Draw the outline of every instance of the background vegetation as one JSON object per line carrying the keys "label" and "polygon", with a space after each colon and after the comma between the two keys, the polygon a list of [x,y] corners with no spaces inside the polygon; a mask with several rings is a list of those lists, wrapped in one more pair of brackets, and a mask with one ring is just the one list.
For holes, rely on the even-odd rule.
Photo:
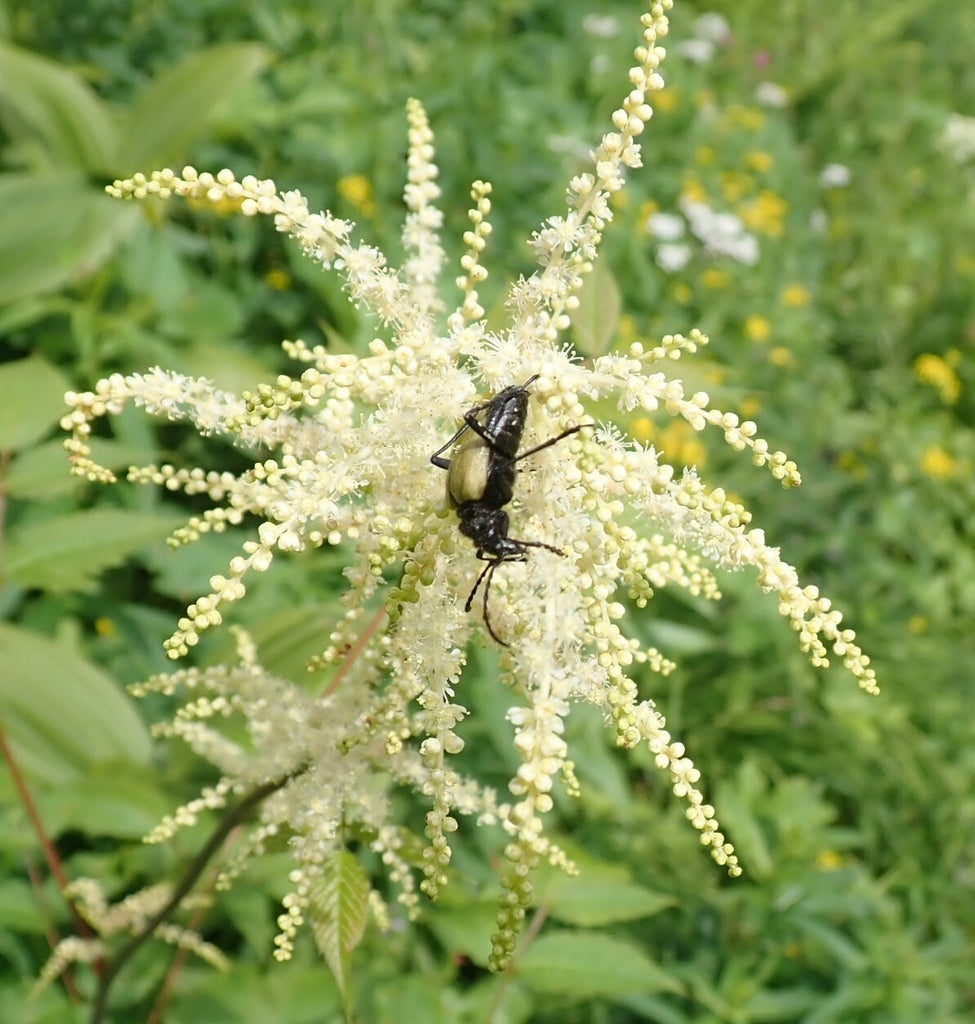
{"label": "background vegetation", "polygon": [[[723,406],[757,418],[763,434],[798,460],[806,484],[785,495],[703,437],[642,420],[627,426],[743,496],[788,558],[843,606],[878,668],[883,696],[860,696],[841,672],[815,673],[752,580],[727,576],[719,606],[661,599],[632,626],[681,664],[653,694],[713,785],[713,799],[747,870],[736,882],[716,872],[651,766],[607,749],[599,723],[574,714],[582,800],[556,810],[560,831],[585,873],[548,886],[513,974],[498,980],[483,971],[495,889],[478,835],[458,854],[456,885],[418,926],[368,934],[351,978],[358,1021],[400,1021],[960,1024],[975,1017],[975,798],[973,465],[975,461],[975,152],[947,142],[952,114],[975,115],[975,8],[949,0],[869,0],[835,3],[715,3],[731,27],[709,56],[680,46],[700,33],[701,3],[680,3],[673,17],[667,92],[646,136],[645,160],[607,237],[598,304],[575,338],[583,353],[700,325],[713,345],[687,372]],[[112,203],[100,193],[106,180],[167,164],[258,173],[358,221],[365,237],[397,252],[407,96],[421,97],[436,131],[449,245],[461,235],[471,179],[495,184],[489,298],[532,263],[524,240],[542,218],[560,211],[562,191],[619,101],[642,7],[637,0],[499,0],[491,4],[442,0],[296,0],[254,8],[223,0],[134,5],[121,0],[41,1],[0,11],[0,526],[0,713],[8,771],[0,775],[0,1020],[81,1020],[75,996],[92,988],[86,970],[26,1000],[54,938],[73,928],[26,810],[33,807],[67,877],[96,876],[117,896],[177,873],[202,842],[203,827],[165,848],[143,848],[139,837],[207,780],[182,749],[151,745],[146,725],[161,708],[133,705],[122,687],[165,667],[160,641],[239,540],[214,537],[172,556],[162,538],[187,513],[163,493],[85,485],[69,478],[56,426],[63,390],[158,363],[238,388],[280,370],[285,336],[356,349],[372,336],[329,280],[262,224]],[[284,967],[271,960],[275,907],[288,865],[285,853],[263,859],[234,891],[219,894],[195,925],[234,960],[228,975],[150,944],[115,993],[120,1020],[148,1020],[151,1006],[173,1021],[340,1021],[337,989],[308,941]],[[271,573],[239,608],[269,667],[301,680],[305,658],[323,646],[340,577],[335,557],[320,552]],[[648,217],[679,212],[682,195],[738,215],[760,244],[753,265],[694,249],[681,269],[664,271]],[[209,450],[197,436],[126,413],[102,442],[102,461],[234,465],[234,452]],[[499,780],[510,762],[503,696],[492,690],[491,651],[475,651],[471,727],[495,753]],[[228,655],[226,634],[200,649],[203,662]]]}

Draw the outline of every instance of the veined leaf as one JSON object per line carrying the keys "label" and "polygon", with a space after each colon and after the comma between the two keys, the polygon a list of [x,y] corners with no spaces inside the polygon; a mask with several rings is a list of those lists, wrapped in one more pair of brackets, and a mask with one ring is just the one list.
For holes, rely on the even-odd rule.
{"label": "veined leaf", "polygon": [[81,656],[73,647],[40,634],[0,622],[0,717],[22,772],[47,782],[64,782],[86,773],[92,765],[114,759],[148,763],[151,742],[146,728],[130,700],[110,676]]}
{"label": "veined leaf", "polygon": [[[6,118],[8,130],[16,143],[29,144],[32,154],[43,153],[49,168],[95,171],[105,167],[106,159],[116,148],[116,131],[109,108],[79,75],[48,59],[0,41],[0,100],[13,115]],[[38,189],[32,206],[38,207],[37,197],[44,194]],[[40,250],[45,248],[42,243],[35,243]]]}
{"label": "veined leaf", "polygon": [[97,573],[124,560],[129,554],[148,544],[162,540],[184,519],[179,515],[130,511],[122,509],[105,508],[81,511],[22,525],[11,531],[4,561],[0,568],[5,579],[29,587],[37,587],[56,592],[85,588]]}
{"label": "veined leaf", "polygon": [[346,850],[339,850],[332,854],[325,863],[323,875],[313,887],[309,909],[309,917],[316,944],[326,959],[339,987],[347,1012],[349,1008],[349,980],[351,956],[364,934],[368,910],[369,880],[357,858]]}
{"label": "veined leaf", "polygon": [[543,896],[553,918],[579,927],[596,927],[656,915],[676,902],[673,897],[654,892],[635,883],[609,878],[589,878],[583,873],[581,877],[562,877],[555,879]]}
{"label": "veined leaf", "polygon": [[0,304],[56,290],[94,271],[112,252],[118,239],[139,214],[134,207],[114,201],[92,186],[80,170],[69,170],[30,174],[0,174]]}
{"label": "veined leaf", "polygon": [[[57,423],[64,410],[63,396],[68,384],[67,379],[52,365],[38,356],[0,365],[0,450],[15,451],[28,446],[42,437]],[[62,455],[63,472],[67,473],[67,463]]]}
{"label": "veined leaf", "polygon": [[609,349],[618,331],[622,305],[619,287],[614,276],[602,260],[596,262],[592,272],[585,277],[579,295],[580,305],[573,317],[573,343],[580,352],[588,356],[604,355]]}
{"label": "veined leaf", "polygon": [[683,990],[678,979],[653,962],[634,946],[604,934],[567,931],[552,931],[539,937],[517,962],[517,977],[537,992],[578,999],[602,997],[609,999],[665,991],[677,993]]}
{"label": "veined leaf", "polygon": [[122,129],[117,158],[127,167],[146,171],[181,160],[191,142],[203,133],[217,105],[260,71],[268,62],[268,53],[262,46],[250,43],[232,43],[213,46],[194,54],[147,85],[129,109]]}

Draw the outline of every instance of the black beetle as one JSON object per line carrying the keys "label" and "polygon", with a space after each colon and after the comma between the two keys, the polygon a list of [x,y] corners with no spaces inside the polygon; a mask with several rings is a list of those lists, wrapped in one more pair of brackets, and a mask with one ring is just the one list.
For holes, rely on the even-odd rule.
{"label": "black beetle", "polygon": [[[465,611],[469,611],[479,586],[486,576],[483,600],[483,617],[489,633],[500,645],[509,646],[493,631],[488,614],[488,596],[492,576],[497,567],[505,561],[525,561],[528,548],[541,547],[563,556],[564,551],[548,544],[508,537],[509,515],[503,508],[511,501],[518,462],[579,431],[590,424],[577,425],[519,454],[518,449],[525,427],[530,385],[538,378],[536,373],[523,384],[506,387],[492,398],[469,409],[464,415],[464,423],[452,437],[430,457],[434,465],[447,471],[447,495],[449,504],[457,511],[460,532],[475,543],[477,558],[489,562],[478,577],[465,604]],[[457,442],[469,429],[473,435],[462,443],[450,460],[440,455]]]}

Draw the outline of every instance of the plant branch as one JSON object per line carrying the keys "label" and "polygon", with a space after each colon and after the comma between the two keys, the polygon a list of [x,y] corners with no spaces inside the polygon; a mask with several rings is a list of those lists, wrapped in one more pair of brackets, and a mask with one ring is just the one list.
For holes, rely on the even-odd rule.
{"label": "plant branch", "polygon": [[253,811],[264,799],[281,788],[294,777],[294,773],[264,784],[255,789],[221,820],[174,890],[170,899],[117,954],[108,964],[100,979],[90,1018],[91,1024],[101,1024],[105,1020],[109,991],[113,982],[139,949],[151,936],[157,927],[168,918],[192,889],[228,836],[236,827],[248,818]]}

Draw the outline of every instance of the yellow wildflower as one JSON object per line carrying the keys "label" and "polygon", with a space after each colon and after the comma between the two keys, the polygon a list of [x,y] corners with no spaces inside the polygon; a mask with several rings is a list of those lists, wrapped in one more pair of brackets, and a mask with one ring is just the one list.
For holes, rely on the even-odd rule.
{"label": "yellow wildflower", "polygon": [[769,337],[771,333],[771,325],[767,318],[758,314],[752,314],[747,317],[744,324],[745,335],[751,340],[762,342],[766,341]]}
{"label": "yellow wildflower", "polygon": [[935,480],[945,480],[950,479],[958,475],[959,469],[958,463],[954,456],[940,445],[930,445],[924,450],[920,462],[921,471],[927,476]]}
{"label": "yellow wildflower", "polygon": [[739,410],[742,416],[748,419],[753,419],[761,412],[762,406],[760,399],[754,396],[749,396],[741,400]]}
{"label": "yellow wildflower", "polygon": [[375,204],[372,186],[368,179],[363,174],[353,174],[342,177],[338,182],[337,187],[340,195],[355,208],[365,215],[369,216],[375,213]]}
{"label": "yellow wildflower", "polygon": [[730,276],[726,271],[715,268],[708,268],[703,273],[701,279],[703,285],[707,288],[714,290],[721,290],[727,288],[730,283]]}
{"label": "yellow wildflower", "polygon": [[763,128],[766,122],[766,116],[764,112],[758,109],[733,104],[728,113],[728,120],[732,126],[742,128],[750,132],[758,132]]}
{"label": "yellow wildflower", "polygon": [[725,198],[732,203],[738,202],[752,191],[754,187],[754,181],[750,176],[738,171],[728,171],[723,173],[721,177],[722,191]]}
{"label": "yellow wildflower", "polygon": [[291,289],[293,283],[291,275],[283,269],[279,268],[273,268],[266,273],[264,277],[265,282],[273,289],[277,291],[286,291]]}
{"label": "yellow wildflower", "polygon": [[788,211],[788,204],[785,199],[769,190],[763,190],[759,195],[741,206],[738,214],[749,229],[777,238],[783,233],[785,217]]}
{"label": "yellow wildflower", "polygon": [[693,202],[707,202],[708,198],[708,194],[699,180],[695,178],[687,177],[682,185],[682,200]]}
{"label": "yellow wildflower", "polygon": [[781,293],[781,299],[784,305],[795,308],[800,308],[808,306],[811,300],[811,295],[808,289],[802,284],[794,283],[786,286]]}
{"label": "yellow wildflower", "polygon": [[960,397],[961,383],[955,369],[960,357],[957,350],[950,350],[945,357],[930,353],[923,354],[915,360],[914,367],[916,377],[922,382],[932,385],[939,393],[943,402],[951,405]]}
{"label": "yellow wildflower", "polygon": [[676,109],[680,103],[680,90],[669,86],[657,93],[655,97],[654,108],[656,112],[663,113],[669,113]]}
{"label": "yellow wildflower", "polygon": [[774,165],[774,159],[771,154],[761,150],[755,150],[749,152],[746,156],[746,164],[750,169],[759,173],[767,173]]}
{"label": "yellow wildflower", "polygon": [[697,147],[695,151],[695,162],[698,166],[707,167],[714,164],[716,156],[716,152],[712,146],[706,146],[702,145]]}

